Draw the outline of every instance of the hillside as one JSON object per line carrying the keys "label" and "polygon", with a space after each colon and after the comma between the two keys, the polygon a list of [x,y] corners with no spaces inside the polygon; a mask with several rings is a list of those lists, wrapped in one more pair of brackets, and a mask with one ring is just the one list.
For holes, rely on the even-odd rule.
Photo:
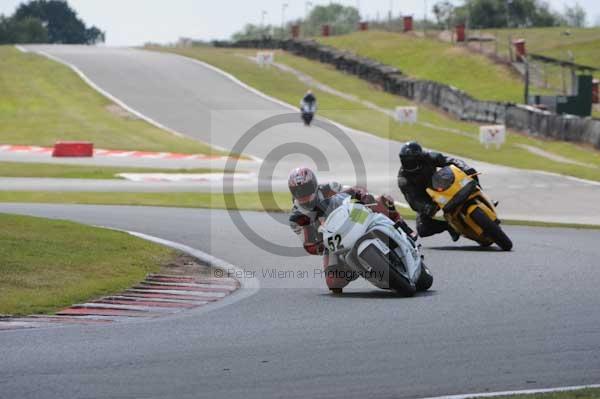
{"label": "hillside", "polygon": [[90,87],[75,73],[66,66],[36,54],[20,52],[12,46],[0,46],[0,121],[0,144],[9,144],[51,146],[58,140],[90,140],[99,148],[154,151],[170,151],[186,153],[209,153],[214,151],[209,145],[190,139],[176,136],[141,120],[125,111]]}
{"label": "hillside", "polygon": [[342,49],[345,49],[396,67],[408,75],[416,78],[432,80],[448,84],[465,91],[474,97],[483,100],[512,101],[522,101],[523,93],[523,85],[519,76],[503,66],[496,64],[485,56],[473,53],[467,49],[437,40],[410,35],[378,31],[369,31],[340,36],[317,39],[323,43]]}
{"label": "hillside", "polygon": [[[359,54],[399,68],[406,74],[413,77],[441,82],[454,86],[465,91],[477,99],[516,102],[523,102],[523,87],[522,78],[515,72],[503,65],[496,63],[488,57],[475,51],[437,39],[438,34],[431,34],[426,38],[403,34],[379,31],[370,31],[317,39],[323,43]],[[541,54],[564,59],[568,58],[568,51],[572,52],[575,62],[600,68],[600,28],[575,29],[558,27],[556,28],[508,29],[473,31],[473,35],[495,36],[498,41],[497,51],[499,56],[508,58],[509,51],[508,47],[509,39],[522,38],[526,40],[528,52]],[[561,90],[562,85],[560,70],[556,67],[546,67],[546,82],[538,84],[548,87],[533,89],[537,93],[555,93]],[[485,52],[492,53],[496,50],[493,41],[482,45]],[[593,115],[600,118],[600,112],[597,108]],[[600,73],[595,73],[596,77],[600,78]],[[477,44],[470,47],[478,48]]]}
{"label": "hillside", "polygon": [[555,28],[506,29],[496,30],[484,30],[483,32],[495,35],[499,41],[499,54],[506,56],[508,53],[507,45],[509,36],[514,39],[519,38],[526,39],[528,51],[534,53],[551,56],[557,58],[567,58],[567,51],[571,51],[574,56],[575,62],[591,66],[600,67],[600,28],[573,28],[557,27]]}

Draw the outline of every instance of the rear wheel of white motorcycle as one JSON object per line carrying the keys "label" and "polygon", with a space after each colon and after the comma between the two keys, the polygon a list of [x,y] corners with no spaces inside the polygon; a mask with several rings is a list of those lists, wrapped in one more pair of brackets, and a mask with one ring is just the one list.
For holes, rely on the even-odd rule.
{"label": "rear wheel of white motorcycle", "polygon": [[506,251],[511,251],[513,244],[509,237],[503,231],[499,224],[491,220],[481,209],[477,208],[472,212],[471,216],[474,221],[483,229],[485,235],[495,242],[500,248]]}
{"label": "rear wheel of white motorcycle", "polygon": [[433,277],[431,273],[424,263],[422,267],[421,273],[416,283],[416,287],[417,291],[425,291],[432,287],[433,281]]}

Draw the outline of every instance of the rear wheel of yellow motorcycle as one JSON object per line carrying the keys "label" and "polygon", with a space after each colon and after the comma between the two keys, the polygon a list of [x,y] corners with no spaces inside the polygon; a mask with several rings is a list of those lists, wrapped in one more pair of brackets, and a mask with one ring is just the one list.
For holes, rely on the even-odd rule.
{"label": "rear wheel of yellow motorcycle", "polygon": [[485,235],[491,239],[502,249],[506,251],[511,251],[513,244],[509,237],[505,234],[500,225],[490,219],[481,209],[476,208],[471,215],[472,219],[482,228]]}

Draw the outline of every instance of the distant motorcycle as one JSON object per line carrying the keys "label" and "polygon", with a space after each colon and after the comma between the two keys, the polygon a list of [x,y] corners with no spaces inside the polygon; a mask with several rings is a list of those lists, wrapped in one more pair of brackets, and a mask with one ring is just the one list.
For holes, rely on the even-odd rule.
{"label": "distant motorcycle", "polygon": [[301,112],[301,116],[305,126],[310,126],[311,123],[313,119],[316,112],[316,103],[303,103],[300,108]]}
{"label": "distant motorcycle", "polygon": [[424,263],[420,248],[402,229],[395,227],[394,222],[385,215],[373,212],[366,206],[346,198],[341,205],[330,213],[320,228],[325,245],[329,252],[329,256],[337,257],[337,264],[347,265],[355,275],[364,278],[379,288],[394,290],[406,296],[412,296],[418,291],[424,291],[430,288],[433,282],[433,277]]}
{"label": "distant motorcycle", "polygon": [[439,168],[432,177],[432,188],[426,188],[427,192],[434,202],[443,210],[445,218],[453,229],[468,238],[477,242],[484,247],[496,243],[502,250],[509,251],[513,248],[513,243],[500,226],[500,221],[497,215],[495,205],[484,193],[476,180],[454,165]]}

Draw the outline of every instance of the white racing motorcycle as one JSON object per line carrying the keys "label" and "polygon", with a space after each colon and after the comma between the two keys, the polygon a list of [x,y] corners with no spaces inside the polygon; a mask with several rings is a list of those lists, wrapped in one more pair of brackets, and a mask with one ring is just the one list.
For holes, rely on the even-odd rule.
{"label": "white racing motorcycle", "polygon": [[343,200],[342,204],[330,213],[319,229],[323,234],[323,239],[331,257],[336,257],[337,262],[348,266],[355,275],[363,277],[379,288],[394,290],[405,296],[412,296],[418,291],[424,291],[430,288],[433,282],[433,277],[424,263],[420,248],[402,229],[394,227],[394,222],[385,215],[373,212],[366,206],[352,201],[349,197]]}

